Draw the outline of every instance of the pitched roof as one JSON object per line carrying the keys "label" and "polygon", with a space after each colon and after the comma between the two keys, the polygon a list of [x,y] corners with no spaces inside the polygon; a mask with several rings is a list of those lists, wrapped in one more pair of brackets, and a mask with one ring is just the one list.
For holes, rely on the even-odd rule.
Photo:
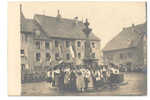
{"label": "pitched roof", "polygon": [[21,21],[21,32],[28,32],[32,33],[34,29],[34,21],[35,20],[31,19],[22,18]]}
{"label": "pitched roof", "polygon": [[122,49],[126,48],[135,47],[137,46],[140,39],[144,34],[147,34],[147,24],[145,23],[143,24],[135,25],[134,27],[134,25],[131,27],[124,28],[119,34],[106,44],[106,45],[103,50],[104,51],[109,51]]}
{"label": "pitched roof", "polygon": [[[82,30],[83,30],[85,26],[83,26],[85,25],[81,22],[79,20],[77,24],[75,24],[75,20],[71,19],[67,19],[63,18],[58,19],[57,17],[54,17],[42,15],[35,15],[34,18],[40,25],[41,27],[47,35],[47,36],[57,38],[61,38],[76,39],[86,39],[86,37]],[[90,37],[90,40],[101,40],[97,37],[96,37],[92,32],[89,37]]]}

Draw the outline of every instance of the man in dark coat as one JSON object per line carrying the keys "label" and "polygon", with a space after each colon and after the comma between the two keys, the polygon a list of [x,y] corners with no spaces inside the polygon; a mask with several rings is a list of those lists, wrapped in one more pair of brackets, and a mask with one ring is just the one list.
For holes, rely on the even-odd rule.
{"label": "man in dark coat", "polygon": [[72,71],[71,70],[70,79],[70,90],[72,91],[76,91],[76,76],[74,72]]}
{"label": "man in dark coat", "polygon": [[64,89],[64,79],[65,73],[66,72],[62,71],[62,69],[60,69],[59,80],[59,84],[58,82],[59,86],[58,86],[60,91],[63,91]]}

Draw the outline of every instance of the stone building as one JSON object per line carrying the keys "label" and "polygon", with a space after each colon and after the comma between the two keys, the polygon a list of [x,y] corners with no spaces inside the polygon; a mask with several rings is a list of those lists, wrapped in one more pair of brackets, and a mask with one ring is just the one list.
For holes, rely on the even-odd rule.
{"label": "stone building", "polygon": [[141,67],[143,66],[147,66],[147,23],[142,23],[144,24],[134,25],[133,23],[131,27],[123,28],[123,29],[119,34],[106,44],[106,45],[103,50],[104,59],[105,63],[113,63],[119,65],[119,64],[123,64],[128,65],[129,69],[133,70],[135,66]]}
{"label": "stone building", "polygon": [[[21,65],[22,71],[33,72],[45,72],[46,69],[56,63],[61,59],[66,63],[70,63],[74,62],[77,66],[83,63],[86,36],[83,32],[84,26],[83,22],[78,20],[78,17],[72,18],[74,19],[69,19],[63,18],[59,11],[56,17],[49,16],[36,14],[32,19],[25,18],[22,11],[22,6],[20,6],[20,22],[21,42]],[[100,39],[93,34],[95,33],[91,33],[89,37],[91,44],[91,48],[93,57],[99,59],[100,57]],[[74,54],[71,53],[73,52]]]}

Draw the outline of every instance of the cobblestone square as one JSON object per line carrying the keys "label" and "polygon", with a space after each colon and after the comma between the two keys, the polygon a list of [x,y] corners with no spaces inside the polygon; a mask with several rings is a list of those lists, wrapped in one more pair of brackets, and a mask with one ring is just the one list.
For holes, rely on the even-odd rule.
{"label": "cobblestone square", "polygon": [[51,88],[49,83],[45,82],[33,83],[28,83],[22,84],[22,95],[25,96],[69,96],[67,95],[72,96],[137,96],[141,95],[143,96],[147,95],[147,81],[146,74],[142,73],[129,73],[125,74],[125,81],[129,83],[122,85],[121,84],[119,88],[115,89],[106,88],[96,91],[85,92],[81,93],[75,92],[65,92],[61,93],[55,88]]}

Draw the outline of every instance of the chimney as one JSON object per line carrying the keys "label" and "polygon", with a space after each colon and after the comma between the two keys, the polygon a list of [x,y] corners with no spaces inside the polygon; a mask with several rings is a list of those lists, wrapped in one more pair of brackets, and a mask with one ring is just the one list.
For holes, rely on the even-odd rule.
{"label": "chimney", "polygon": [[145,19],[147,23],[147,2],[145,2]]}
{"label": "chimney", "polygon": [[20,12],[22,12],[22,4],[20,4]]}
{"label": "chimney", "polygon": [[132,27],[132,32],[135,32],[135,28],[134,30],[135,25],[133,23],[132,25],[131,29]]}
{"label": "chimney", "polygon": [[83,18],[82,16],[82,21],[80,22],[84,23]]}
{"label": "chimney", "polygon": [[22,4],[18,5],[20,6],[20,28],[22,29],[20,29],[22,32],[23,25],[24,24],[22,24],[25,18],[22,11]]}
{"label": "chimney", "polygon": [[60,22],[61,16],[59,8],[57,11],[56,21]]}
{"label": "chimney", "polygon": [[132,25],[133,29],[135,25],[133,23]]}
{"label": "chimney", "polygon": [[124,31],[126,28],[123,28]]}
{"label": "chimney", "polygon": [[57,18],[61,18],[61,15],[59,10],[58,8],[57,14]]}
{"label": "chimney", "polygon": [[78,23],[78,17],[76,17],[78,16],[74,17],[74,25],[77,25]]}

